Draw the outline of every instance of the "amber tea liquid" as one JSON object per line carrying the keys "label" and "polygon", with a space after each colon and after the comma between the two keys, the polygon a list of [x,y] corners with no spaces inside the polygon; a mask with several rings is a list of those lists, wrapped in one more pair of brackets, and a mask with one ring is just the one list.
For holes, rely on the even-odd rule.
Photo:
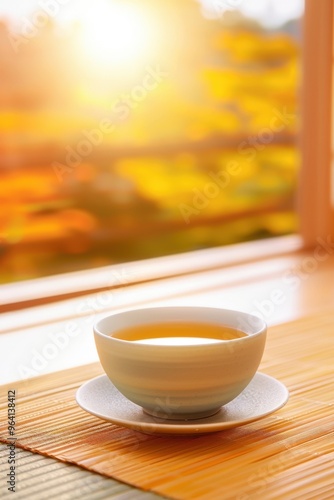
{"label": "amber tea liquid", "polygon": [[240,330],[224,326],[206,323],[176,322],[157,323],[133,326],[118,331],[114,337],[121,339],[140,343],[158,345],[196,345],[218,343],[222,341],[234,340],[239,338],[246,337],[246,333]]}

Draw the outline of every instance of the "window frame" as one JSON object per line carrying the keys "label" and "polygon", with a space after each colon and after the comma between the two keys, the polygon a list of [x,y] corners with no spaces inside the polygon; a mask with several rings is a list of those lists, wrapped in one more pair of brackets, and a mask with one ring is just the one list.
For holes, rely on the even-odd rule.
{"label": "window frame", "polygon": [[305,10],[303,23],[304,31],[302,66],[301,115],[302,130],[300,143],[302,155],[302,166],[299,178],[298,195],[298,212],[300,224],[300,234],[305,248],[314,247],[320,238],[325,239],[334,237],[334,187],[333,183],[334,175],[333,166],[331,169],[333,144],[332,137],[333,107],[332,91],[333,77],[333,15],[334,11],[332,0],[323,0],[319,3],[312,0],[305,0]]}
{"label": "window frame", "polygon": [[[312,0],[305,0],[303,53],[302,62],[303,68],[301,98],[301,110],[302,132],[300,141],[302,165],[299,177],[297,212],[300,221],[299,234],[286,237],[281,237],[174,255],[137,262],[133,262],[53,276],[0,286],[1,301],[0,312],[14,310],[119,287],[171,277],[178,276],[252,262],[264,260],[274,256],[292,254],[317,245],[319,238],[328,239],[334,237],[334,163],[331,169],[333,144],[332,135],[333,108],[327,104],[332,102],[333,24],[333,9],[332,0],[323,0],[319,3]],[[110,276],[121,275],[126,270],[128,279],[110,284]],[[314,165],[317,165],[316,175]]]}

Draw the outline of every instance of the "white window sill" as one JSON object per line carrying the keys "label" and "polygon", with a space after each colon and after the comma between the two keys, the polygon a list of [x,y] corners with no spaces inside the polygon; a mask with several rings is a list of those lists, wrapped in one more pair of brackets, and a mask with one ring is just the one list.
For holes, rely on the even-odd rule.
{"label": "white window sill", "polygon": [[286,255],[299,251],[302,247],[302,241],[299,236],[293,235],[203,250],[152,259],[126,263],[59,275],[3,285],[0,286],[0,312],[15,310],[95,292],[105,290],[111,290],[126,286],[176,276],[186,275],[215,269],[219,269],[269,258],[280,255]]}

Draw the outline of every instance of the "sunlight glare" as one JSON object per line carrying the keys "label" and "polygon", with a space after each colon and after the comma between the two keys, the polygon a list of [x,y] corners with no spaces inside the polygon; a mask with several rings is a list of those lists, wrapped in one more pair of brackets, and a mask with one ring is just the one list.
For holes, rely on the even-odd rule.
{"label": "sunlight glare", "polygon": [[141,11],[132,4],[122,4],[119,2],[103,0],[93,2],[90,7],[79,11],[80,16],[78,16],[81,29],[82,45],[85,55],[96,62],[101,63],[129,64],[148,57],[152,42],[150,39],[152,34],[150,30],[149,21],[145,16],[145,12]]}
{"label": "sunlight glare", "polygon": [[261,23],[267,29],[276,28],[293,19],[300,18],[303,14],[305,0],[290,0],[287,2],[279,0],[198,0],[202,7],[204,17],[214,19],[221,17],[228,11],[235,10],[239,11],[244,15]]}

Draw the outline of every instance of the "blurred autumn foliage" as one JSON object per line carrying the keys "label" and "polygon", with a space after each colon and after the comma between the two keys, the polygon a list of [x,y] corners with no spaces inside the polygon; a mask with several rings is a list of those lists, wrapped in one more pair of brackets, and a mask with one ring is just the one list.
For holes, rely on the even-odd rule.
{"label": "blurred autumn foliage", "polygon": [[[159,0],[156,4],[141,2],[155,19],[159,40],[147,61],[135,62],[129,68],[121,70],[107,64],[98,66],[86,60],[79,43],[78,26],[62,34],[51,21],[34,37],[13,48],[13,36],[4,22],[0,27],[0,164],[1,186],[0,239],[1,281],[6,282],[243,241],[291,233],[297,229],[294,205],[299,159],[296,138],[298,131],[298,89],[300,77],[300,42],[298,21],[292,22],[278,30],[268,31],[236,12],[227,12],[222,19],[204,19],[196,2]],[[151,88],[144,86],[151,73]],[[110,126],[101,131],[101,122]]]}

